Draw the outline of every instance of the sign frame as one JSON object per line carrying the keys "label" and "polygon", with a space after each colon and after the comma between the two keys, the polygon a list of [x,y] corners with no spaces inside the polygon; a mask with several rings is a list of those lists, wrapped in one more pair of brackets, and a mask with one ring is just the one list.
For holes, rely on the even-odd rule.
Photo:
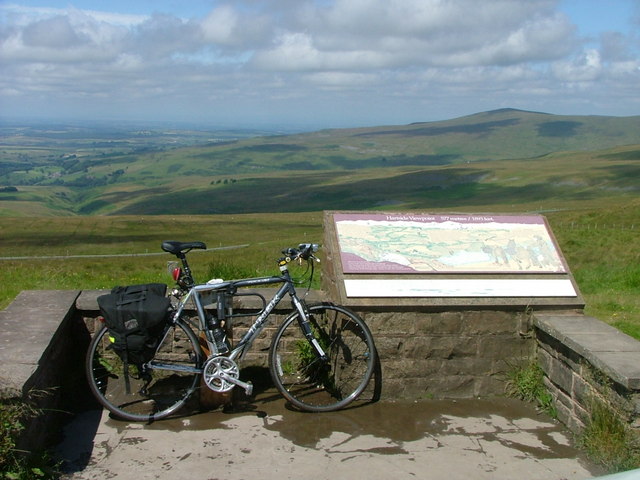
{"label": "sign frame", "polygon": [[[324,263],[323,288],[341,303],[349,305],[401,305],[444,306],[448,305],[481,306],[550,306],[584,308],[584,301],[571,272],[545,217],[538,214],[509,215],[505,214],[442,214],[326,211],[324,215],[324,248],[327,257]],[[515,235],[510,244],[518,246],[520,254],[536,242],[548,249],[536,258],[547,259],[534,267],[534,261],[528,264],[530,268],[523,267],[514,258],[516,248],[507,249],[510,233]],[[449,258],[466,260],[468,264],[461,267],[452,262],[448,265],[439,254],[443,251],[452,253]],[[482,238],[492,238],[493,246],[500,245],[502,257],[493,255],[491,249],[482,244]],[[429,241],[445,239],[452,235],[451,242],[440,241],[437,246],[441,251],[429,251]],[[387,245],[399,256],[384,256]],[[358,245],[354,242],[359,234],[367,237]],[[418,252],[414,256],[398,254],[405,251]],[[465,242],[476,242],[468,249],[462,246]],[[384,235],[393,235],[392,243],[385,240]],[[503,262],[492,264],[494,258],[502,258]],[[538,235],[542,238],[527,239],[527,235]],[[418,245],[422,237],[427,245]],[[347,229],[346,222],[351,222]]]}

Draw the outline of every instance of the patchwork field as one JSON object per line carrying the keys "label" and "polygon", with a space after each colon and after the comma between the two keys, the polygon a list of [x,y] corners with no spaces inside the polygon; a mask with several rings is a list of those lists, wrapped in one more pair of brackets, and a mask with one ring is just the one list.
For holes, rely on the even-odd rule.
{"label": "patchwork field", "polygon": [[327,209],[381,209],[486,208],[497,203],[521,210],[545,208],[546,198],[555,197],[573,203],[603,198],[612,193],[638,194],[640,142],[640,117],[588,117],[560,116],[506,109],[446,121],[361,129],[329,130],[291,135],[261,135],[236,132],[194,132],[62,128],[38,129],[0,128],[0,216],[218,214],[317,211]]}

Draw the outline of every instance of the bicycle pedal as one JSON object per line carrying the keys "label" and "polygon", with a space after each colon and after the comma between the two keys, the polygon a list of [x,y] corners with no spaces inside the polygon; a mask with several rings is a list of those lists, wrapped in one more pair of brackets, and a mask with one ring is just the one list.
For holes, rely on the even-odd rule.
{"label": "bicycle pedal", "polygon": [[245,392],[247,396],[252,396],[253,392],[253,384],[250,382],[246,382],[245,387]]}

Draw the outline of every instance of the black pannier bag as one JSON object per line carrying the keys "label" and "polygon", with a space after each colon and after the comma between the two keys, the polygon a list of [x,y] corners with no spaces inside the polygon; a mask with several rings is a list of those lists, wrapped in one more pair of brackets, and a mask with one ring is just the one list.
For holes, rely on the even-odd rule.
{"label": "black pannier bag", "polygon": [[168,318],[171,301],[165,296],[167,285],[159,283],[148,284],[114,287],[109,294],[98,297],[97,301],[107,326],[112,349],[120,356],[127,368],[129,364],[136,365],[140,372],[143,364],[150,360],[154,354]]}

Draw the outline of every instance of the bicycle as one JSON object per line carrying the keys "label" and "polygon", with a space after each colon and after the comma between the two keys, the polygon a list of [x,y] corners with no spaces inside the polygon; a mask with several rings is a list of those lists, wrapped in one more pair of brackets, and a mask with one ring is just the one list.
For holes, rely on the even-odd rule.
{"label": "bicycle", "polygon": [[[175,414],[200,387],[202,378],[207,387],[216,392],[228,392],[238,385],[251,397],[253,385],[240,379],[239,364],[269,320],[271,314],[287,293],[291,298],[292,310],[273,335],[268,353],[268,368],[275,387],[293,407],[303,411],[324,412],[344,408],[358,398],[371,380],[377,358],[372,334],[362,319],[348,308],[330,303],[308,305],[299,297],[288,266],[292,262],[307,263],[309,287],[313,276],[318,244],[305,244],[283,250],[278,263],[281,275],[195,284],[186,254],[194,249],[207,249],[203,242],[164,241],[160,248],[180,260],[172,273],[177,287],[170,293],[174,300],[169,318],[152,359],[145,363],[137,374],[128,375],[122,361],[110,346],[108,330],[104,324],[93,336],[86,356],[86,372],[91,390],[100,403],[115,416],[130,421],[153,421]],[[256,295],[262,299],[262,310],[253,313],[255,320],[235,346],[226,336],[234,317],[232,306],[233,296]],[[269,302],[261,295],[256,293],[241,293],[240,288],[281,284]],[[186,311],[189,304],[196,308],[198,336],[193,330]],[[208,301],[215,305],[215,315],[205,308]]]}

